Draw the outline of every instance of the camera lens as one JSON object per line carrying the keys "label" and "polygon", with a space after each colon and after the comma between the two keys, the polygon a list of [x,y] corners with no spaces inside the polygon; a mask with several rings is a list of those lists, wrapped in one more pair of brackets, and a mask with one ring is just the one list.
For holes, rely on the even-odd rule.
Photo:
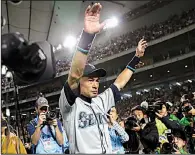
{"label": "camera lens", "polygon": [[56,113],[52,111],[49,111],[46,115],[46,119],[48,120],[52,120],[56,118]]}

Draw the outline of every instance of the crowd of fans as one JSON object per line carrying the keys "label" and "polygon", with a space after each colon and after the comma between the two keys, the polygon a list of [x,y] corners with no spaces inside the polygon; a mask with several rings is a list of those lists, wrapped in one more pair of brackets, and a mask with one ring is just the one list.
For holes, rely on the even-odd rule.
{"label": "crowd of fans", "polygon": [[122,20],[126,21],[129,21],[133,19],[138,18],[138,17],[151,11],[153,11],[171,2],[172,2],[172,0],[168,1],[156,0],[152,0],[148,2],[143,5],[139,6],[141,7],[136,8],[125,14],[122,18],[125,18]]}
{"label": "crowd of fans", "polygon": [[[188,11],[184,11],[181,15],[174,15],[170,16],[167,20],[160,23],[153,24],[149,27],[145,26],[136,30],[127,33],[118,37],[114,38],[113,38],[105,43],[104,45],[100,45],[92,46],[88,60],[90,62],[103,59],[105,57],[122,52],[137,46],[137,42],[138,42],[140,38],[144,37],[148,42],[157,39],[161,37],[172,33],[182,29],[190,25],[195,23],[195,9],[192,9]],[[70,60],[59,60],[57,63],[57,68],[58,73],[68,70],[70,67]]]}
{"label": "crowd of fans", "polygon": [[131,113],[131,110],[133,106],[137,105],[143,101],[147,100],[148,99],[159,99],[162,101],[168,101],[173,103],[174,105],[174,107],[179,107],[181,97],[185,94],[188,94],[188,92],[195,92],[195,82],[194,80],[190,80],[188,81],[182,83],[184,84],[179,85],[177,85],[181,83],[173,84],[168,84],[170,85],[166,87],[162,86],[154,88],[148,89],[143,89],[142,91],[138,91],[133,95],[131,95],[131,97],[124,96],[122,100],[117,104],[118,108],[117,107],[119,115],[123,118],[127,118]]}
{"label": "crowd of fans", "polygon": [[[166,154],[171,153],[183,154],[190,153],[195,153],[194,143],[195,133],[195,127],[193,124],[195,120],[190,118],[194,118],[188,113],[193,109],[195,98],[195,80],[186,80],[188,81],[174,83],[167,85],[154,87],[150,89],[143,89],[130,96],[132,97],[122,96],[122,100],[117,103],[116,106],[117,112],[119,116],[118,120],[120,125],[126,129],[124,130],[128,133],[129,139],[123,145],[125,152],[134,154],[141,153],[147,154],[148,153],[155,153],[157,154],[162,153]],[[159,136],[159,140],[149,139],[151,144],[152,145],[146,145],[144,137],[152,137],[151,132],[145,133],[146,128],[152,128],[149,130],[154,130],[152,127],[152,122],[147,122],[143,128],[143,135],[139,132],[137,126],[134,125],[135,121],[140,124],[137,112],[144,112],[145,118],[149,118],[152,119],[152,116],[147,113],[144,109],[146,107],[140,107],[141,103],[146,102],[151,105],[154,101],[158,104],[165,105],[165,103],[172,103],[171,108],[166,107],[168,114],[167,118],[170,115],[176,119],[172,120],[169,118],[171,122],[178,121],[177,125],[167,123],[163,118],[159,118],[161,113],[160,112],[159,117],[155,116],[156,129],[159,135],[153,135],[158,137]],[[29,132],[33,128],[32,121],[30,129],[25,120],[24,122],[25,117],[19,126],[21,130],[19,130],[20,134],[20,139],[19,139],[21,147],[20,153],[26,154],[27,153],[32,154],[34,150],[31,139]],[[16,124],[15,120],[11,120],[10,133],[12,137],[12,141],[16,141],[18,137],[16,135]],[[177,143],[176,143],[174,138],[179,138],[185,142],[181,146]],[[68,153],[68,143],[66,135],[64,139],[65,145],[66,153]],[[167,138],[168,134],[172,134],[172,142]],[[171,129],[172,133],[166,133],[167,129]],[[5,152],[5,145],[2,145],[4,154]],[[3,137],[6,138],[5,133],[3,133]],[[137,135],[140,138],[135,138],[135,135]],[[59,120],[61,120],[60,115],[58,115]],[[160,139],[164,136],[165,140]],[[16,155],[18,153],[16,149],[15,151]],[[165,133],[160,132],[162,129]],[[9,144],[11,148],[13,144]],[[179,135],[175,135],[176,132]],[[171,145],[168,147],[165,145]],[[171,150],[170,147],[174,147]],[[36,119],[36,116],[33,117]],[[2,128],[4,131],[5,132],[4,128]],[[191,108],[189,111],[189,107]],[[148,123],[150,126],[148,127]],[[59,151],[59,147],[57,150]]]}
{"label": "crowd of fans", "polygon": [[[118,37],[114,38],[107,42],[103,45],[100,45],[92,46],[88,60],[90,62],[103,59],[105,57],[122,52],[137,46],[137,44],[138,40],[144,36],[144,37],[148,42],[159,38],[168,34],[170,34],[177,31],[182,29],[190,25],[195,23],[195,9],[192,9],[188,11],[184,11],[181,15],[173,15],[169,17],[166,21],[159,23],[153,24],[149,27],[145,26],[136,30],[127,33]],[[71,61],[72,54],[65,60],[58,60],[56,63],[56,69],[57,75],[65,71],[69,70]],[[6,78],[2,76],[2,89],[6,88],[13,87],[13,85],[11,81],[7,82]]]}

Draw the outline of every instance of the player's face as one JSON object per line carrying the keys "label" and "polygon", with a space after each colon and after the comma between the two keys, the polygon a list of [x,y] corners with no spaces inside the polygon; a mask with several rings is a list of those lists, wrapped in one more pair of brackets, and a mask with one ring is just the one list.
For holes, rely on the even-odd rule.
{"label": "player's face", "polygon": [[81,94],[87,97],[92,98],[97,96],[98,95],[99,83],[99,78],[83,77],[82,77],[80,81],[80,90]]}

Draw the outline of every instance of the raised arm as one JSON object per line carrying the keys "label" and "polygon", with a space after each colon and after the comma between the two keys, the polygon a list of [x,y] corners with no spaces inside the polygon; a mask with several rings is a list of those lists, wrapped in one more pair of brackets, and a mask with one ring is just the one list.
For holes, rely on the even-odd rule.
{"label": "raised arm", "polygon": [[117,78],[114,83],[115,86],[120,90],[125,86],[130,79],[135,70],[135,64],[136,66],[139,62],[140,61],[140,57],[142,57],[144,55],[145,49],[147,46],[147,42],[143,39],[141,39],[138,44],[137,48],[136,49],[136,53],[132,60],[129,63],[126,67],[120,74]]}
{"label": "raised arm", "polygon": [[82,77],[83,73],[87,60],[87,56],[96,34],[97,33],[104,27],[105,23],[101,23],[101,25],[99,21],[100,17],[100,13],[102,6],[99,4],[101,3],[95,3],[92,7],[90,6],[89,5],[85,12],[84,24],[84,28],[79,42],[77,46],[75,54],[72,60],[70,71],[68,77],[68,83],[72,91],[78,87],[78,82],[81,77]]}

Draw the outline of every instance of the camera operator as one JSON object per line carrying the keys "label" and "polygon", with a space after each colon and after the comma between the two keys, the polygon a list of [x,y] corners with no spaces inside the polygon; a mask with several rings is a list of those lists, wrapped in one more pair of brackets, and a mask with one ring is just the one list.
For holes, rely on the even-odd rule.
{"label": "camera operator", "polygon": [[124,148],[122,144],[123,143],[127,142],[129,140],[129,136],[128,135],[123,128],[123,127],[120,126],[116,121],[118,117],[118,115],[115,107],[112,107],[108,112],[109,116],[109,120],[108,127],[109,132],[112,146],[112,153],[117,154],[123,154],[125,153]]}
{"label": "camera operator", "polygon": [[140,106],[137,106],[133,108],[132,111],[138,121],[137,126],[138,127],[133,127],[132,131],[133,130],[137,132],[138,132],[139,136],[140,136],[140,140],[143,146],[144,147],[143,152],[147,154],[152,153],[154,153],[155,150],[158,146],[159,142],[159,138],[158,129],[157,130],[155,119],[151,118],[147,115],[145,110],[144,108]]}
{"label": "camera operator", "polygon": [[175,115],[168,113],[169,108],[172,106],[172,103],[168,102],[155,102],[154,105],[155,106],[160,108],[157,108],[157,112],[155,113],[162,122],[162,123],[166,124],[165,125],[168,129],[177,130],[182,130],[182,126],[179,123],[178,119]]}
{"label": "camera operator", "polygon": [[51,153],[58,154],[63,153],[63,146],[64,142],[63,135],[63,131],[61,122],[54,117],[55,113],[54,112],[53,116],[48,116],[48,111],[49,105],[47,99],[43,97],[39,97],[36,102],[35,109],[37,113],[37,117],[31,121],[30,122],[27,126],[27,129],[31,137],[32,144],[33,146],[32,148],[34,153],[41,154]]}

